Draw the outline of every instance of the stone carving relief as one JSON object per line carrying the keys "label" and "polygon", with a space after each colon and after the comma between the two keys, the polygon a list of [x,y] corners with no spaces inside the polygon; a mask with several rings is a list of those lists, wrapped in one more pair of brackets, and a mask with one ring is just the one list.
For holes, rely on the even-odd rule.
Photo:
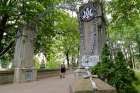
{"label": "stone carving relief", "polygon": [[93,4],[89,3],[80,11],[80,17],[82,21],[88,21],[86,22],[91,21],[95,16],[96,18],[97,13],[97,9],[96,8]]}

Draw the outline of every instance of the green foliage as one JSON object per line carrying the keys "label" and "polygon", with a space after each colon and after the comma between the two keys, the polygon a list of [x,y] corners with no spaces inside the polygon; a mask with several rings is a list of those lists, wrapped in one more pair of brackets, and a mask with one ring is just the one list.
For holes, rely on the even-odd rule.
{"label": "green foliage", "polygon": [[56,69],[60,68],[60,64],[56,62],[48,62],[46,65],[47,69]]}
{"label": "green foliage", "polygon": [[40,69],[39,59],[36,57],[33,58],[33,62],[34,64],[36,69]]}
{"label": "green foliage", "polygon": [[79,42],[80,36],[79,37],[80,33],[79,35],[77,20],[74,18],[70,18],[70,17],[65,20],[67,20],[67,24],[66,21],[64,25],[65,25],[65,29],[66,31],[64,35],[64,37],[62,41],[62,45],[64,49],[64,54],[66,54],[68,50],[69,52],[69,54],[74,56],[79,54],[79,49],[78,51],[79,46]]}
{"label": "green foliage", "polygon": [[0,64],[2,67],[3,68],[7,68],[7,65],[9,65],[11,61],[12,60],[8,58],[10,57],[5,57],[7,56],[3,57],[4,58],[0,60]]}
{"label": "green foliage", "polygon": [[[17,30],[21,29],[25,24],[34,21],[32,20],[36,20],[35,17],[41,13],[42,13],[47,9],[55,2],[51,0],[33,0],[0,0],[0,52],[1,54],[3,50],[7,49],[5,56],[4,53],[0,55],[2,55],[0,58],[0,59],[4,59],[6,56],[8,59],[12,59],[14,54],[14,46],[10,47],[12,49],[10,50],[6,48],[10,45],[11,40],[12,41],[15,41],[16,37],[15,38]],[[40,26],[39,22],[40,23],[42,22],[41,20],[37,22],[35,23],[38,24]],[[43,3],[49,3],[48,5]],[[50,4],[51,2],[52,4]]]}
{"label": "green foliage", "polygon": [[140,72],[139,71],[135,71],[135,74],[138,80],[138,81],[133,82],[133,84],[136,88],[138,91],[138,93],[140,93]]}
{"label": "green foliage", "polygon": [[[38,53],[40,51],[41,51],[48,54],[51,52],[50,48],[54,42],[54,39],[58,32],[57,28],[56,28],[54,23],[57,21],[58,23],[59,17],[63,18],[62,17],[60,12],[57,12],[61,10],[55,8],[55,6],[59,4],[61,0],[1,0],[0,3],[0,41],[0,53],[10,44],[8,43],[16,39],[15,37],[16,35],[17,30],[21,28],[27,23],[29,23],[35,20],[36,20],[36,16],[37,16],[44,13],[44,11],[49,10],[49,12],[47,12],[46,16],[43,17],[37,22],[36,23],[38,27],[37,36],[35,44],[35,49],[34,47],[35,53]],[[12,59],[14,54],[14,46],[13,46],[10,51],[7,52],[6,55],[4,55],[0,58],[3,59],[6,57]],[[4,34],[5,32],[5,36]],[[7,55],[9,56],[6,56]]]}
{"label": "green foliage", "polygon": [[101,55],[102,55],[101,58],[101,62],[99,62],[94,68],[93,66],[92,73],[95,74],[99,75],[100,78],[105,78],[103,79],[108,78],[109,78],[110,70],[111,66],[112,66],[111,62],[110,57],[109,47],[107,45],[106,43],[104,47]]}
{"label": "green foliage", "polygon": [[105,47],[104,46],[103,51],[101,57],[101,62],[94,67],[93,66],[92,73],[95,73],[105,80],[106,79],[108,83],[115,87],[116,87],[118,93],[137,93],[137,91],[133,85],[133,81],[134,81],[138,80],[136,78],[133,70],[129,69],[127,64],[121,51],[119,49],[116,56],[115,57],[115,62],[112,62],[110,59],[109,46],[108,48],[106,44]]}
{"label": "green foliage", "polygon": [[[140,5],[140,0],[130,0],[132,1],[126,0],[112,0],[108,2],[106,6],[107,8],[106,12],[111,15],[111,19],[109,20],[108,29],[109,39],[110,37],[114,44],[114,42],[122,41],[125,43],[121,45],[122,50],[124,50],[123,53],[126,59],[126,61],[130,61],[132,62],[132,66],[135,70],[135,63],[140,57],[135,55],[140,53],[140,35],[139,37],[140,31],[140,21],[137,19],[139,19]],[[124,51],[127,50],[127,53]],[[131,56],[126,56],[129,55]]]}
{"label": "green foliage", "polygon": [[130,0],[132,1],[126,0],[111,0],[111,2],[109,2],[108,8],[107,12],[111,13],[112,17],[112,22],[114,25],[115,26],[120,26],[118,25],[122,26],[122,23],[129,24],[133,24],[133,19],[138,15],[139,15],[140,4],[139,6],[140,2],[139,0]]}
{"label": "green foliage", "polygon": [[116,57],[115,56],[114,71],[111,73],[113,74],[111,78],[108,82],[113,85],[115,85],[116,88],[119,93],[137,93],[137,92],[133,85],[132,84],[134,80],[135,82],[136,78],[133,70],[129,69],[127,64],[121,51],[119,50]]}

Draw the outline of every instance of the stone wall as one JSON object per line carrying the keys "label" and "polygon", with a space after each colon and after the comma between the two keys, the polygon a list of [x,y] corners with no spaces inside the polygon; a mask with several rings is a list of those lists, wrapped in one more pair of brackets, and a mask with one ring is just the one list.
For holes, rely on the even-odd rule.
{"label": "stone wall", "polygon": [[54,69],[52,70],[38,70],[37,75],[37,79],[42,79],[55,76],[58,76],[60,71],[59,69]]}
{"label": "stone wall", "polygon": [[13,83],[14,74],[14,70],[3,70],[5,71],[0,71],[0,84],[2,84]]}
{"label": "stone wall", "polygon": [[[14,70],[3,70],[5,71],[0,71],[0,85],[4,84],[13,83],[14,77]],[[49,69],[51,70],[47,69],[49,70],[38,70],[37,73],[37,80],[42,79],[48,78],[49,77],[58,76],[60,71],[58,70],[60,69]]]}

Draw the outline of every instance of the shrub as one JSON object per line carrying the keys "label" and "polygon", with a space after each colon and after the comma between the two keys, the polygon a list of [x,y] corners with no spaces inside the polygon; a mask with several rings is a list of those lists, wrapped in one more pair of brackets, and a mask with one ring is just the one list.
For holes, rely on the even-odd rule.
{"label": "shrub", "polygon": [[109,47],[106,45],[105,45],[102,52],[101,57],[101,62],[96,65],[96,66],[92,68],[92,72],[94,75],[94,73],[98,75],[98,76],[104,80],[106,79],[108,83],[115,87],[116,87],[117,91],[117,93],[137,93],[137,91],[133,85],[132,86],[133,81],[136,81],[137,80],[135,76],[134,71],[128,68],[128,65],[125,60],[124,57],[123,53],[120,51],[122,50],[118,50],[117,55],[116,54],[115,59],[113,63],[110,58]]}
{"label": "shrub", "polygon": [[115,62],[113,66],[113,70],[114,69],[111,74],[112,74],[110,80],[108,80],[108,83],[115,86],[118,92],[119,93],[137,93],[137,91],[133,85],[132,86],[133,81],[137,80],[135,76],[134,71],[128,68],[128,65],[125,60],[124,57],[123,53],[119,50],[117,53],[116,57],[115,58]]}
{"label": "shrub", "polygon": [[105,78],[109,78],[110,69],[112,65],[112,63],[110,59],[110,54],[109,49],[107,45],[106,43],[104,47],[101,55],[102,55],[101,58],[101,62],[99,62],[96,66],[92,68],[92,72],[93,74],[97,74],[100,78],[104,80]]}

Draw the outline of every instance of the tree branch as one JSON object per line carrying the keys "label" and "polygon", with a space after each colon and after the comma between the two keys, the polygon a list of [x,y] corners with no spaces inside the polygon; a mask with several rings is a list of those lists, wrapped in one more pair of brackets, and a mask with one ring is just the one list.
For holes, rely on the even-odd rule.
{"label": "tree branch", "polygon": [[9,49],[15,44],[15,40],[11,41],[9,45],[4,49],[3,49],[1,53],[0,51],[0,57],[6,53],[6,51],[7,53]]}

